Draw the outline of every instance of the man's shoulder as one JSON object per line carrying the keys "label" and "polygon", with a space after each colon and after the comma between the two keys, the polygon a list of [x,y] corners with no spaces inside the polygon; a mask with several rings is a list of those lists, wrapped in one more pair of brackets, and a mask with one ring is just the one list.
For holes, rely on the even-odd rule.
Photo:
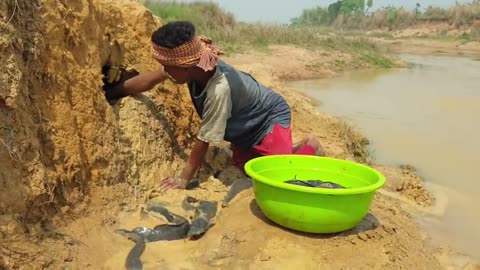
{"label": "man's shoulder", "polygon": [[230,86],[226,77],[222,72],[217,71],[214,76],[211,80],[207,87],[207,96],[210,98],[218,97],[228,95],[230,95]]}
{"label": "man's shoulder", "polygon": [[225,74],[226,73],[230,73],[234,72],[237,73],[240,71],[231,65],[220,59],[218,59],[217,62],[217,70],[221,70],[219,71]]}

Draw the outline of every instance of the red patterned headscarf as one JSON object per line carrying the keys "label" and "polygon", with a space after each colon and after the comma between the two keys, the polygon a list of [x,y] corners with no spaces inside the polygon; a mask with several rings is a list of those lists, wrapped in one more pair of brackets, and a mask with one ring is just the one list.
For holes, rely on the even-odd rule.
{"label": "red patterned headscarf", "polygon": [[214,69],[217,63],[218,56],[223,53],[220,48],[212,44],[212,40],[203,36],[194,36],[192,40],[175,48],[168,48],[162,47],[152,41],[152,47],[153,57],[158,60],[161,64],[165,66],[188,67],[198,66],[199,67],[206,71]]}

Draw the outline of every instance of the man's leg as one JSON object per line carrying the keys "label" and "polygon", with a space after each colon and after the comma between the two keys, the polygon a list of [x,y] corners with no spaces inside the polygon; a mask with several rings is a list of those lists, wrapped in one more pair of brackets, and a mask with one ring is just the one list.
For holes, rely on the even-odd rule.
{"label": "man's leg", "polygon": [[233,159],[235,166],[239,168],[243,171],[245,163],[254,158],[263,156],[289,154],[308,155],[324,155],[323,151],[317,139],[312,134],[303,140],[294,147],[292,141],[291,128],[285,128],[279,125],[275,125],[271,133],[267,134],[260,143],[249,150],[242,150],[234,145],[230,146],[233,152]]}
{"label": "man's leg", "polygon": [[292,152],[294,153],[296,152],[305,145],[307,141],[307,137],[304,138],[300,141],[294,144],[293,143],[293,147]]}
{"label": "man's leg", "polygon": [[263,156],[272,155],[289,154],[306,155],[311,155],[324,156],[324,152],[318,140],[312,135],[307,136],[307,137],[295,145],[292,144],[292,138],[291,129],[282,127],[278,125],[275,125],[271,133],[266,136],[259,145],[255,146],[254,148],[259,154]]}
{"label": "man's leg", "polygon": [[274,125],[272,132],[266,135],[263,139],[259,145],[254,146],[254,150],[262,156],[275,155],[288,154],[292,154],[292,136],[290,128],[285,128],[279,125]]}
{"label": "man's leg", "polygon": [[244,167],[245,163],[252,159],[260,156],[261,155],[252,149],[248,150],[243,150],[241,149],[237,146],[232,144],[231,146],[232,154],[232,158],[235,166],[241,170],[242,171],[244,171]]}
{"label": "man's leg", "polygon": [[263,139],[260,144],[255,146],[251,149],[247,150],[241,150],[238,146],[231,144],[232,158],[235,166],[243,171],[245,163],[254,158],[262,156],[280,154],[292,154],[292,138],[290,128],[284,128],[278,125],[275,125],[271,133],[266,135]]}
{"label": "man's leg", "polygon": [[294,145],[293,149],[293,153],[295,154],[304,155],[310,155],[325,156],[325,155],[324,151],[318,140],[315,136],[311,135],[309,135],[304,139],[295,145]]}

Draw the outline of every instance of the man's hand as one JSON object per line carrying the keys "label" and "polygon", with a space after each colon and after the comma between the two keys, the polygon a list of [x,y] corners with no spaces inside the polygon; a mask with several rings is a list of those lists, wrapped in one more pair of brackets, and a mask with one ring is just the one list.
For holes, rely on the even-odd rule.
{"label": "man's hand", "polygon": [[160,182],[160,191],[163,192],[167,190],[175,188],[180,189],[186,189],[187,186],[200,166],[201,163],[204,158],[206,153],[208,149],[209,144],[197,139],[192,150],[189,158],[184,168],[179,176],[172,177],[168,177],[164,179]]}
{"label": "man's hand", "polygon": [[108,70],[106,76],[107,82],[110,84],[114,84],[118,82],[121,78],[122,72],[117,66],[111,66]]}
{"label": "man's hand", "polygon": [[163,69],[160,69],[142,74],[130,67],[104,66],[102,70],[103,75],[103,89],[105,92],[105,97],[112,106],[122,98],[129,96],[140,94],[140,93],[151,89],[157,84],[163,81],[167,78],[164,73]]}
{"label": "man's hand", "polygon": [[160,184],[160,191],[163,192],[164,192],[171,189],[184,189],[186,188],[188,184],[188,180],[182,179],[182,178],[178,176],[173,176],[175,177],[168,177],[163,179]]}
{"label": "man's hand", "polygon": [[122,67],[112,66],[103,66],[102,73],[104,74],[103,83],[104,81],[103,89],[105,92],[105,96],[108,102],[113,105],[119,101],[120,99],[130,95],[124,87],[124,82],[140,74],[137,71],[133,69],[128,70]]}

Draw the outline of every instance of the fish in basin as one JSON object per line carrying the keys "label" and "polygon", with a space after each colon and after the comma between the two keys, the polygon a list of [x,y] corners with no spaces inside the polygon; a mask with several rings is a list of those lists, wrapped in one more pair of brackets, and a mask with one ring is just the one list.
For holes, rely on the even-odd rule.
{"label": "fish in basin", "polygon": [[295,179],[293,180],[289,180],[285,181],[285,183],[302,186],[316,188],[336,189],[345,189],[345,187],[341,185],[331,182],[327,181],[315,180],[299,180]]}

